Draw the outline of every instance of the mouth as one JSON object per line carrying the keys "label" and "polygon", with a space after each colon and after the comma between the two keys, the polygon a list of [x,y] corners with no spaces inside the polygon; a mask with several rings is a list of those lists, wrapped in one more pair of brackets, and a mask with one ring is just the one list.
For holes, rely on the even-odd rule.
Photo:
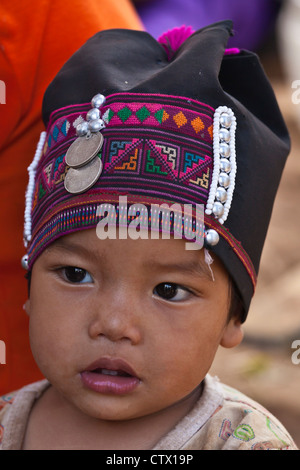
{"label": "mouth", "polygon": [[93,363],[84,370],[80,375],[84,386],[99,393],[106,394],[124,395],[131,392],[136,389],[140,382],[140,380],[136,373],[128,363],[122,359],[114,358],[101,358],[101,359]]}

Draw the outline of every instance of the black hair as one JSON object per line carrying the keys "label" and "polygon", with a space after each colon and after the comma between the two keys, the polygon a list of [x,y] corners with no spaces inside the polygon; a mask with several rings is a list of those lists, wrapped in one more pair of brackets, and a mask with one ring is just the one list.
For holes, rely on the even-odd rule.
{"label": "black hair", "polygon": [[30,297],[30,293],[31,279],[31,271],[27,271],[24,277],[25,277],[26,280],[27,278],[27,286],[28,294],[28,298]]}
{"label": "black hair", "polygon": [[245,311],[243,303],[242,298],[238,289],[235,284],[235,283],[231,278],[229,281],[229,286],[230,302],[228,314],[228,322],[233,318],[239,319],[242,323],[245,321],[246,317]]}

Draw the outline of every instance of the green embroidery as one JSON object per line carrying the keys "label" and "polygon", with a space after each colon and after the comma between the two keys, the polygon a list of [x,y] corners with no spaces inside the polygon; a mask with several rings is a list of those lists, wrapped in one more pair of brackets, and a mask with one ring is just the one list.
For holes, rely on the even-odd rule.
{"label": "green embroidery", "polygon": [[151,158],[151,150],[148,150],[147,152],[146,167],[146,171],[150,173],[155,173],[163,175],[167,175],[168,173],[162,171],[159,165],[155,165],[154,162],[154,158]]}
{"label": "green embroidery", "polygon": [[267,426],[274,435],[286,446],[289,444],[287,443],[278,436],[271,427],[271,421],[269,417],[266,417],[266,422]]}
{"label": "green embroidery", "polygon": [[233,434],[234,436],[235,437],[246,442],[254,438],[255,436],[254,432],[250,425],[244,424],[243,424],[236,427]]}
{"label": "green embroidery", "polygon": [[147,106],[144,106],[136,112],[136,115],[138,119],[142,122],[149,117],[151,113],[149,111],[146,107]]}
{"label": "green embroidery", "polygon": [[46,192],[42,185],[42,183],[40,183],[39,188],[39,195],[38,193],[39,200],[44,196]]}
{"label": "green embroidery", "polygon": [[105,120],[108,124],[114,115],[114,113],[111,109],[110,107],[105,113],[106,114],[102,117],[105,117]]}
{"label": "green embroidery", "polygon": [[154,115],[157,120],[161,125],[163,121],[164,111],[162,108],[161,110],[157,111]]}
{"label": "green embroidery", "polygon": [[118,117],[124,122],[132,115],[132,111],[127,107],[124,107],[117,113]]}

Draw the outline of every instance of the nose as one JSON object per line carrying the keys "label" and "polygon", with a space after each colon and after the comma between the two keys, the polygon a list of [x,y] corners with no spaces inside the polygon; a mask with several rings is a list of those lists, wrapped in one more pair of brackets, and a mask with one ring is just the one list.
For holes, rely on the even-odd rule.
{"label": "nose", "polygon": [[102,296],[94,307],[92,317],[89,326],[89,336],[93,339],[98,338],[101,336],[113,342],[124,341],[128,341],[134,345],[138,344],[142,340],[141,307],[133,298],[129,293],[119,292],[115,292],[107,296]]}

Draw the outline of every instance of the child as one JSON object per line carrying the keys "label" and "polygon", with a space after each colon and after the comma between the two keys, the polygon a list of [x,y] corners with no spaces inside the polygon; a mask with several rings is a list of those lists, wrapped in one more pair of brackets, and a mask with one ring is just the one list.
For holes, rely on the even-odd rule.
{"label": "child", "polygon": [[[46,379],[3,397],[0,418],[3,449],[296,449],[294,442],[282,425],[266,410],[242,394],[225,386],[208,374],[218,346],[233,347],[242,341],[242,328],[254,290],[260,257],[280,176],[289,150],[289,138],[270,86],[255,55],[245,51],[225,49],[232,25],[229,20],[206,27],[196,33],[184,28],[165,34],[158,42],[146,33],[126,30],[106,30],[91,38],[65,65],[47,89],[43,104],[43,116],[48,132],[42,134],[33,163],[29,168],[29,181],[26,197],[24,237],[27,248],[23,263],[28,271],[29,293],[26,309],[30,319],[30,338],[33,355]],[[203,241],[200,209],[205,208]],[[154,226],[163,232],[161,238],[151,231]],[[193,206],[189,217],[180,209]]]}

